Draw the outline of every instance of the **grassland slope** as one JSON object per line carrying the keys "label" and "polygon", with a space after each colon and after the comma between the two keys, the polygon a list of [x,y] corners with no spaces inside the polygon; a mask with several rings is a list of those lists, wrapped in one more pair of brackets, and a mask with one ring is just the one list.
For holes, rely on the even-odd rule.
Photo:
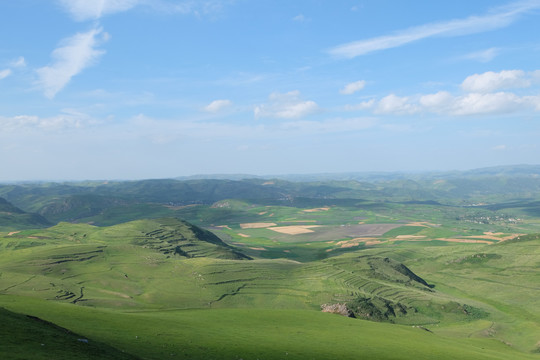
{"label": "grassland slope", "polygon": [[22,229],[46,227],[52,224],[46,219],[38,214],[28,213],[15,206],[3,198],[0,198],[0,230],[9,230]]}

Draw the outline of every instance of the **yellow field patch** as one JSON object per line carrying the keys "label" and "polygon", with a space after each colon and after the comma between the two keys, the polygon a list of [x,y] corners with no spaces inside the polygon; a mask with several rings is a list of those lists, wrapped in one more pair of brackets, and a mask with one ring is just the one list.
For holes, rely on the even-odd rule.
{"label": "yellow field patch", "polygon": [[15,234],[22,232],[20,231],[11,231],[13,232],[9,232],[7,235],[7,236],[11,236]]}
{"label": "yellow field patch", "polygon": [[426,236],[414,235],[399,235],[395,237],[397,238],[395,239],[419,239],[426,238]]}
{"label": "yellow field patch", "polygon": [[318,227],[318,225],[302,225],[304,226],[298,225],[299,226],[292,225],[292,226],[270,227],[267,229],[282,233],[290,235],[295,235],[300,234],[311,233],[314,231],[310,229],[313,228]]}
{"label": "yellow field patch", "polygon": [[367,237],[359,237],[361,238],[356,238],[349,240],[340,241],[335,244],[338,246],[340,246],[340,248],[348,248],[356,246],[362,243],[369,245],[378,244],[382,242],[376,239],[377,238]]}
{"label": "yellow field patch", "polygon": [[479,243],[492,244],[493,242],[485,240],[479,240],[460,238],[438,238],[434,240],[437,240],[450,242],[465,243]]}
{"label": "yellow field patch", "polygon": [[240,233],[238,233],[238,235],[242,237],[248,238],[251,236],[246,234]]}
{"label": "yellow field patch", "polygon": [[261,251],[266,251],[267,249],[263,247],[249,247],[249,249]]}
{"label": "yellow field patch", "polygon": [[240,227],[243,229],[249,229],[266,228],[274,226],[276,226],[276,224],[274,223],[267,223],[262,222],[258,223],[246,223],[240,224]]}

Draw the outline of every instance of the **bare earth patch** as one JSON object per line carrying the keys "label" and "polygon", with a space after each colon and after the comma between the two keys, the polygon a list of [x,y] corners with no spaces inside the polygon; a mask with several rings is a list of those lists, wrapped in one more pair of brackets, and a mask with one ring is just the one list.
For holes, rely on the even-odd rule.
{"label": "bare earth patch", "polygon": [[266,251],[267,249],[263,247],[249,247],[249,249],[261,251]]}
{"label": "bare earth patch", "polygon": [[229,230],[233,230],[227,225],[221,225],[219,226],[215,226],[218,228],[224,228]]}
{"label": "bare earth patch", "polygon": [[302,226],[298,225],[300,226],[288,226],[274,227],[270,227],[267,229],[272,230],[281,233],[292,235],[311,233],[314,231],[310,229],[313,228],[318,227],[318,225],[306,225]]}
{"label": "bare earth patch", "polygon": [[274,226],[276,226],[276,224],[274,223],[266,223],[263,222],[259,223],[246,223],[240,224],[240,227],[243,229],[249,229],[266,228]]}
{"label": "bare earth patch", "polygon": [[242,237],[249,238],[250,236],[250,235],[239,233],[237,234]]}
{"label": "bare earth patch", "polygon": [[9,232],[7,235],[7,236],[11,236],[15,234],[22,232],[20,231],[11,231],[13,232]]}
{"label": "bare earth patch", "polygon": [[316,208],[303,210],[303,212],[312,212],[327,211],[331,209],[328,207],[319,207],[321,208]]}
{"label": "bare earth patch", "polygon": [[363,237],[365,238],[360,237],[362,238],[357,238],[349,240],[340,241],[336,243],[336,245],[341,247],[342,248],[348,248],[356,246],[362,243],[369,245],[376,243],[380,243],[380,241],[375,238],[369,237]]}
{"label": "bare earth patch", "polygon": [[317,220],[297,220],[291,219],[287,219],[281,222],[284,223],[300,223],[313,222],[317,222]]}

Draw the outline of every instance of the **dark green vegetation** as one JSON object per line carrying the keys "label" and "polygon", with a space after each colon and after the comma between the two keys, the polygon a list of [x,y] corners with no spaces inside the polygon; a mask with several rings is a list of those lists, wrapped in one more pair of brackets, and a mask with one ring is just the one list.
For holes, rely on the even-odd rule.
{"label": "dark green vegetation", "polygon": [[[428,175],[405,178],[396,175],[365,183],[353,180],[300,183],[277,180],[156,180],[136,182],[0,185],[0,195],[9,200],[0,202],[0,211],[10,215],[0,222],[0,308],[0,320],[4,325],[0,339],[0,358],[78,358],[137,358],[309,359],[346,358],[393,359],[537,359],[540,345],[540,234],[540,180],[531,168],[518,167],[515,174],[504,169],[478,171],[467,174]],[[356,319],[320,312],[322,304],[345,307]]]}
{"label": "dark green vegetation", "polygon": [[44,227],[52,225],[51,223],[43,217],[37,214],[27,213],[20,209],[16,207],[4,199],[0,197],[0,229],[16,229],[35,228]]}
{"label": "dark green vegetation", "polygon": [[135,360],[139,358],[120,351],[110,346],[76,334],[68,330],[34,316],[17,314],[0,307],[0,340],[0,358],[5,359],[41,359],[45,360],[54,359],[102,359]]}

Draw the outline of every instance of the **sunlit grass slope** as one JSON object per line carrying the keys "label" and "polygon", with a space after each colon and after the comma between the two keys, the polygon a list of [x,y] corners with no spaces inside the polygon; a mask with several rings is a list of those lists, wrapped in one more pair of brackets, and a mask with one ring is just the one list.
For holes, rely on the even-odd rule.
{"label": "sunlit grass slope", "polygon": [[134,312],[109,311],[29,299],[0,296],[0,304],[14,310],[24,310],[94,339],[105,342],[118,349],[148,359],[342,359],[494,359],[535,359],[537,356],[520,353],[497,341],[486,339],[458,339],[442,337],[419,328],[357,320],[319,312],[303,310],[243,309],[228,309]]}

